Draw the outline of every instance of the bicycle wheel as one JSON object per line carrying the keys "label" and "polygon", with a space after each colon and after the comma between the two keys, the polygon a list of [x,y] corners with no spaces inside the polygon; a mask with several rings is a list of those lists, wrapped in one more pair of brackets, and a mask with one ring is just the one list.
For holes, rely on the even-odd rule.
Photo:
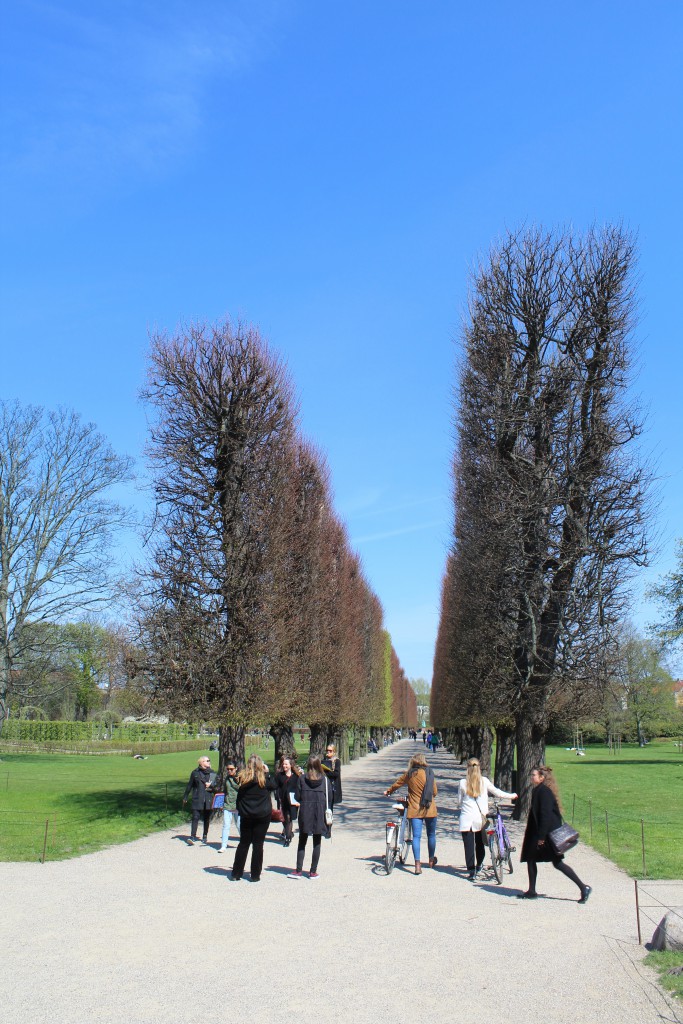
{"label": "bicycle wheel", "polygon": [[409,851],[411,843],[411,833],[410,818],[406,822],[403,841],[401,844],[400,849],[398,854],[398,858],[401,864],[405,864],[407,861]]}
{"label": "bicycle wheel", "polygon": [[504,850],[503,855],[503,860],[507,868],[508,873],[513,874],[513,866],[511,854],[513,849],[511,845],[507,831],[503,829]]}
{"label": "bicycle wheel", "polygon": [[500,851],[498,836],[494,830],[489,836],[489,846],[491,857],[492,866],[497,883],[502,885],[502,859]]}
{"label": "bicycle wheel", "polygon": [[397,832],[396,827],[388,831],[387,835],[385,857],[385,866],[387,874],[390,874],[393,869],[396,860],[397,852]]}

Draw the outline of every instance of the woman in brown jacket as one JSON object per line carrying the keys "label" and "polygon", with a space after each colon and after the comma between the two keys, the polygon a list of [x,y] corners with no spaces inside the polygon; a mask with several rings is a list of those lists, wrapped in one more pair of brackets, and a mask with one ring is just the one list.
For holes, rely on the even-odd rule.
{"label": "woman in brown jacket", "polygon": [[408,806],[407,817],[411,820],[412,830],[412,843],[416,875],[421,874],[420,845],[424,821],[426,827],[428,847],[429,867],[433,867],[437,864],[436,849],[436,837],[437,809],[435,799],[437,788],[432,769],[428,765],[424,753],[417,753],[410,759],[408,770],[402,775],[383,793],[386,797],[404,785],[408,786]]}

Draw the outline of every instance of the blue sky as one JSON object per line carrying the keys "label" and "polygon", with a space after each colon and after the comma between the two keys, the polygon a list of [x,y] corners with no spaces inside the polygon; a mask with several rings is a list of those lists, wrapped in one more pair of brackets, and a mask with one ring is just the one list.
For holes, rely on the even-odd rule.
{"label": "blue sky", "polygon": [[301,428],[328,456],[337,505],[384,609],[396,650],[409,676],[431,677],[440,585],[450,534],[451,391],[469,268],[504,229],[526,224],[583,228],[616,219],[637,232],[641,256],[637,387],[649,416],[645,445],[658,464],[659,553],[637,588],[633,617],[641,625],[654,615],[641,598],[644,586],[672,565],[674,539],[683,534],[682,356],[679,305],[681,273],[681,53],[683,9],[677,2],[492,3],[478,7],[453,2],[253,0],[48,2],[3,3],[2,74],[2,263],[0,396],[51,406],[66,404],[97,423],[118,450],[135,456],[144,477],[145,413],[138,400],[150,331],[229,316],[254,322],[287,362],[299,396]]}

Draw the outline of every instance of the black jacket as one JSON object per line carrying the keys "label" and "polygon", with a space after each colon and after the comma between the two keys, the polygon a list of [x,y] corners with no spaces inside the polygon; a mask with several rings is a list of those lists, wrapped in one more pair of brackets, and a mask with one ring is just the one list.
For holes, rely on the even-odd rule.
{"label": "black jacket", "polygon": [[[562,824],[562,816],[556,799],[552,792],[544,782],[534,787],[520,858],[521,862],[532,861],[551,861],[557,858],[547,839],[548,833]],[[544,840],[544,845],[539,848],[537,844],[540,840]]]}
{"label": "black jacket", "polygon": [[298,800],[299,782],[299,777],[297,773],[293,771],[291,776],[287,776],[284,772],[278,771],[275,776],[276,786],[276,794],[277,804],[284,813],[291,815],[293,809],[290,800],[290,793],[294,792]]}
{"label": "black jacket", "polygon": [[276,788],[276,782],[270,775],[266,775],[264,788],[259,787],[258,783],[255,779],[239,787],[236,803],[236,808],[240,817],[255,819],[270,819],[272,806],[271,794]]}
{"label": "black jacket", "polygon": [[[197,768],[191,774],[182,799],[186,800],[191,790],[192,792],[192,810],[201,810],[211,807],[215,790],[216,780],[217,777],[215,772],[207,771]],[[211,788],[207,790],[205,785],[206,781],[211,783]]]}
{"label": "black jacket", "polygon": [[341,765],[340,759],[336,758],[325,757],[321,762],[324,770],[324,774],[331,783],[332,794],[330,800],[331,804],[335,803],[337,804],[342,802]]}
{"label": "black jacket", "polygon": [[325,784],[327,780],[328,796],[331,807],[332,803],[332,783],[324,777],[314,780],[308,779],[305,775],[299,778],[299,794],[300,804],[298,818],[300,832],[304,832],[308,834],[319,835],[326,833],[328,829],[325,820],[326,798]]}

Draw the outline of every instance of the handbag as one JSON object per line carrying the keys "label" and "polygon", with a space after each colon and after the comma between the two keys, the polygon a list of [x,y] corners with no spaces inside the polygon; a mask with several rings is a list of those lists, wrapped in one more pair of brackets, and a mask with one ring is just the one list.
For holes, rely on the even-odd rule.
{"label": "handbag", "polygon": [[[271,810],[271,822],[284,823],[284,815],[281,809],[272,801]],[[271,799],[274,800],[274,797]]]}
{"label": "handbag", "polygon": [[325,789],[326,807],[324,816],[324,820],[327,827],[330,828],[333,823],[333,812],[329,805],[329,800],[328,781],[329,780],[325,779]]}
{"label": "handbag", "polygon": [[555,854],[562,855],[574,847],[579,842],[579,832],[567,823],[563,823],[562,825],[548,833],[548,840]]}
{"label": "handbag", "polygon": [[479,805],[478,801],[475,797],[475,801],[479,810],[481,817],[481,830],[483,831],[488,828],[488,817],[483,814]]}

